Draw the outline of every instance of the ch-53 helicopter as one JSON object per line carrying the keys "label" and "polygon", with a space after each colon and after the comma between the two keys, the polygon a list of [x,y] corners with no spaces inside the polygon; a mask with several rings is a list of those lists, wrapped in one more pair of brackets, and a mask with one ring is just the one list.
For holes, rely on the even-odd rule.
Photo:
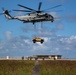
{"label": "ch-53 helicopter", "polygon": [[14,11],[27,12],[29,12],[25,15],[21,16],[14,16],[14,17],[9,14],[10,11],[6,10],[5,11],[3,7],[2,10],[3,8],[3,13],[0,13],[0,15],[4,14],[6,18],[10,20],[15,20],[13,19],[23,21],[23,23],[29,23],[30,22],[34,24],[36,22],[50,21],[53,22],[54,21],[54,17],[48,13],[45,13],[45,11],[51,9],[61,6],[62,5],[58,5],[44,10],[40,10],[41,8],[42,2],[40,2],[38,8],[38,10],[33,9],[19,4],[17,5],[24,8],[28,10],[12,10]]}

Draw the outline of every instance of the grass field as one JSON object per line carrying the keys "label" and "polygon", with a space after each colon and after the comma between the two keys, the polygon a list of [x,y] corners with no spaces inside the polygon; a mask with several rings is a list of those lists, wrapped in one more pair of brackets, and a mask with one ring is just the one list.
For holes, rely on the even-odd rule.
{"label": "grass field", "polygon": [[[68,61],[64,60],[54,60],[56,61],[51,60],[47,61],[49,60],[45,61],[39,61],[40,71],[40,75],[76,75],[76,61],[72,61],[66,60]],[[35,62],[34,60],[0,60],[0,75],[33,75],[32,72],[33,74],[33,70]]]}
{"label": "grass field", "polygon": [[20,60],[0,60],[0,75],[32,75],[34,64],[35,61],[30,61],[26,60],[28,61]]}
{"label": "grass field", "polygon": [[64,60],[58,61],[60,60],[56,61],[58,60],[54,61],[41,61],[40,64],[40,75],[76,75],[76,61],[72,61]]}

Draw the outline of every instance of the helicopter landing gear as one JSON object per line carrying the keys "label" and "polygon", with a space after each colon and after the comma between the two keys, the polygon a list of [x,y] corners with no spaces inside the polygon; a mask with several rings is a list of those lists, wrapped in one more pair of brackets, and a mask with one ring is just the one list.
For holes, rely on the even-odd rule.
{"label": "helicopter landing gear", "polygon": [[34,26],[35,22],[33,22],[33,24]]}
{"label": "helicopter landing gear", "polygon": [[53,22],[55,20],[53,19],[50,21]]}

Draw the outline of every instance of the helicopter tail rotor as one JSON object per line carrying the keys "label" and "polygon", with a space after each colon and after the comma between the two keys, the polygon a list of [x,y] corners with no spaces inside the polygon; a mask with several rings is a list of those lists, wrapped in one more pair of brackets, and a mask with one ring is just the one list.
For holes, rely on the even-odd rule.
{"label": "helicopter tail rotor", "polygon": [[11,11],[6,10],[3,8],[2,7],[3,13],[0,13],[0,15],[7,14],[9,14]]}
{"label": "helicopter tail rotor", "polygon": [[13,19],[13,17],[9,14],[11,11],[6,10],[3,8],[2,7],[3,13],[0,13],[0,15],[1,15],[5,14],[3,15],[8,19]]}
{"label": "helicopter tail rotor", "polygon": [[0,15],[3,15],[5,10],[4,11],[4,7],[3,9],[2,7],[3,13],[0,13]]}

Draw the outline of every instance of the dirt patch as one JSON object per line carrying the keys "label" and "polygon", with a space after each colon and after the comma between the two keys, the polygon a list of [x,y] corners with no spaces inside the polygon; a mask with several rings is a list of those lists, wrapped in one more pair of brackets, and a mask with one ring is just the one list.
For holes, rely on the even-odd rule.
{"label": "dirt patch", "polygon": [[39,63],[40,62],[36,61],[35,64],[33,72],[33,75],[39,75],[39,70],[40,72],[39,68],[40,70]]}

